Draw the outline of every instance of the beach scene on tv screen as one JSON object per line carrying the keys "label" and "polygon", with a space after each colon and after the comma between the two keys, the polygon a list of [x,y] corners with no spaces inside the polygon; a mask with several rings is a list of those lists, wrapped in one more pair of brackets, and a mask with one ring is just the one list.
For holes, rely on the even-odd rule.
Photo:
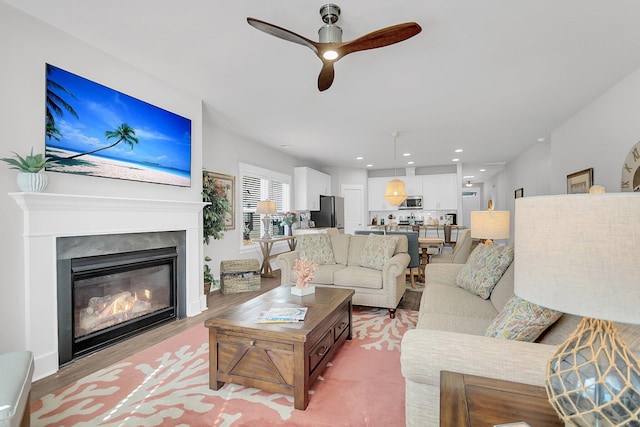
{"label": "beach scene on tv screen", "polygon": [[189,187],[191,164],[191,120],[46,63],[46,130],[45,143],[46,153],[54,162],[45,169],[50,171]]}

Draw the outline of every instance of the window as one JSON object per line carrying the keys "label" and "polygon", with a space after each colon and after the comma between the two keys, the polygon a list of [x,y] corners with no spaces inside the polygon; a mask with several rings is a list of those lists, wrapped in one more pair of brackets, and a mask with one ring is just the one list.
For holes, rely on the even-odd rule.
{"label": "window", "polygon": [[[290,190],[291,176],[241,163],[239,168],[241,179],[242,190],[243,230],[243,244],[252,244],[252,240],[259,238],[264,234],[263,225],[259,214],[255,213],[258,200],[268,200],[276,202],[276,212],[281,213],[290,211]],[[271,235],[282,235],[283,231],[280,221],[281,216],[275,213],[271,218],[269,231]]]}

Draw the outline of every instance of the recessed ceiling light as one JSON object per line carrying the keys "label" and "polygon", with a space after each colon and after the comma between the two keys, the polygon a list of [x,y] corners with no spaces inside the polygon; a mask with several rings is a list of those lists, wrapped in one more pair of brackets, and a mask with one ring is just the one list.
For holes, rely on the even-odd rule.
{"label": "recessed ceiling light", "polygon": [[366,167],[373,167],[373,164],[367,164]]}
{"label": "recessed ceiling light", "polygon": [[411,153],[404,153],[403,156],[406,157],[411,156]]}
{"label": "recessed ceiling light", "polygon": [[480,172],[484,172],[487,170],[483,168],[484,169],[479,169]]}
{"label": "recessed ceiling light", "polygon": [[452,159],[453,162],[457,162],[461,159],[457,158]]}
{"label": "recessed ceiling light", "polygon": [[546,137],[539,137],[538,140],[538,142],[544,142],[546,139]]}
{"label": "recessed ceiling light", "polygon": [[363,160],[363,157],[362,156],[358,156],[357,158],[356,156],[356,160]]}
{"label": "recessed ceiling light", "polygon": [[414,164],[414,161],[408,161],[407,164],[412,165]]}
{"label": "recessed ceiling light", "polygon": [[468,176],[463,176],[463,179],[470,179],[475,177],[472,175],[466,175]]}
{"label": "recessed ceiling light", "polygon": [[455,152],[458,153],[463,152],[463,149],[456,149]]}

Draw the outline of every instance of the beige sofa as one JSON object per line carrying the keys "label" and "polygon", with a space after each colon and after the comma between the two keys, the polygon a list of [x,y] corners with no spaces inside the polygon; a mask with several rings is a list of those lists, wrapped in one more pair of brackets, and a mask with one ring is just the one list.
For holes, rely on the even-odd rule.
{"label": "beige sofa", "polygon": [[[388,308],[392,319],[395,315],[396,308],[406,289],[405,271],[409,263],[408,245],[406,236],[378,236],[378,238],[397,239],[392,258],[388,259],[381,270],[361,266],[361,255],[369,236],[364,235],[328,234],[335,264],[320,264],[314,274],[312,284],[318,286],[331,286],[351,288],[355,290],[352,304],[376,307]],[[279,254],[275,261],[281,270],[281,285],[295,285],[296,279],[294,264],[300,252],[296,251]]]}
{"label": "beige sofa", "polygon": [[[575,316],[565,314],[541,335],[535,343],[484,337],[486,328],[513,294],[513,265],[509,266],[487,300],[481,298],[455,285],[457,275],[464,264],[445,264],[428,264],[425,270],[425,284],[416,329],[407,331],[402,339],[401,350],[401,368],[406,384],[405,404],[407,426],[435,427],[439,425],[439,385],[440,371],[444,370],[542,386],[546,370],[547,360],[574,329],[580,319]],[[640,327],[618,324],[618,331],[629,347],[636,355],[640,355]]]}

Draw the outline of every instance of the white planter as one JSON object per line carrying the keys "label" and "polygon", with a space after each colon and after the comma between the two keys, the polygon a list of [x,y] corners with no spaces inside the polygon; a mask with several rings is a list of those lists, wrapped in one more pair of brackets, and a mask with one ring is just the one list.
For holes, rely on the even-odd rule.
{"label": "white planter", "polygon": [[48,184],[48,175],[41,172],[37,173],[23,172],[18,172],[17,177],[17,184],[21,191],[26,192],[43,192]]}
{"label": "white planter", "polygon": [[308,286],[303,288],[301,287],[300,287],[295,286],[291,287],[291,294],[299,296],[303,296],[315,293],[315,286]]}

